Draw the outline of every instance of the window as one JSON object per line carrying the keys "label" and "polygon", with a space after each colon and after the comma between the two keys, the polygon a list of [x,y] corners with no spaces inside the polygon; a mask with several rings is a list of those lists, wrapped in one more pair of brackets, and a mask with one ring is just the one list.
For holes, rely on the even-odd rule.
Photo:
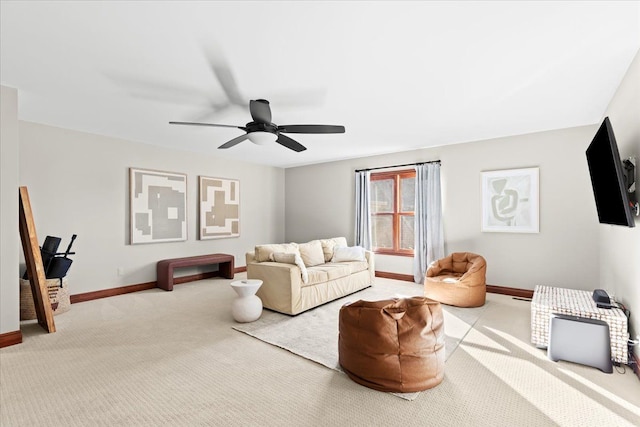
{"label": "window", "polygon": [[372,245],[375,253],[409,256],[413,256],[414,250],[414,225],[415,169],[407,170],[375,173],[371,173],[371,191],[370,206],[372,226]]}

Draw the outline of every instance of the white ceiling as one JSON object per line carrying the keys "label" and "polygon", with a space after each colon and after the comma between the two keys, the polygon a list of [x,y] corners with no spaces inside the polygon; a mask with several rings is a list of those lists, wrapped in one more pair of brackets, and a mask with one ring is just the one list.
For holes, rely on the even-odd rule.
{"label": "white ceiling", "polygon": [[[13,2],[1,0],[0,17],[1,84],[19,89],[19,119],[142,142],[275,166],[285,167],[597,123],[640,47],[640,2],[362,2],[90,2]],[[234,105],[222,109],[228,101],[209,63],[212,55],[231,69],[241,94],[247,99],[270,99],[275,124],[342,124],[347,133],[334,135],[293,135],[308,150],[298,154],[279,145],[258,146],[247,141],[224,151],[216,147],[243,132],[236,129],[168,125],[168,121],[200,121],[244,126],[250,119],[248,109]]]}

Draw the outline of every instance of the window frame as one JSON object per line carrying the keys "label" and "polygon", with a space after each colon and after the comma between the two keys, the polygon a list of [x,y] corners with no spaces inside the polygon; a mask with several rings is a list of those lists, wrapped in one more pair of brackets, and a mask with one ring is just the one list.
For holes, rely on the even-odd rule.
{"label": "window frame", "polygon": [[376,216],[392,216],[393,236],[393,248],[381,248],[373,247],[373,252],[379,254],[412,257],[414,256],[414,249],[400,249],[400,239],[401,221],[402,217],[411,216],[415,219],[415,211],[399,211],[400,207],[400,186],[403,178],[416,178],[416,173],[415,169],[404,169],[403,170],[376,172],[372,172],[370,176],[371,184],[375,181],[392,179],[394,181],[393,190],[393,212],[379,213],[371,213],[372,225]]}

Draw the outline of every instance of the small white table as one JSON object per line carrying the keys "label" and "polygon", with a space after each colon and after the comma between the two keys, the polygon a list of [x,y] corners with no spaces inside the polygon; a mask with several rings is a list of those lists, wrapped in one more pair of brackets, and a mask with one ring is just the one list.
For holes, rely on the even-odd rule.
{"label": "small white table", "polygon": [[238,322],[245,323],[255,321],[261,316],[263,307],[261,299],[255,294],[262,284],[262,280],[254,279],[246,279],[244,280],[235,281],[230,284],[239,297],[232,302],[232,314],[234,319]]}

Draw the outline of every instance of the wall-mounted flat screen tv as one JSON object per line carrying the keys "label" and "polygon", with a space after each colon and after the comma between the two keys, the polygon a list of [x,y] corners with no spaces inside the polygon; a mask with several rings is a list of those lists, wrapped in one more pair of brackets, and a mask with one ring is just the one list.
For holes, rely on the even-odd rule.
{"label": "wall-mounted flat screen tv", "polygon": [[616,141],[609,118],[606,117],[600,127],[586,151],[586,155],[599,219],[600,223],[634,227],[635,223],[632,213],[633,206],[628,193],[624,175],[623,166],[619,153]]}

